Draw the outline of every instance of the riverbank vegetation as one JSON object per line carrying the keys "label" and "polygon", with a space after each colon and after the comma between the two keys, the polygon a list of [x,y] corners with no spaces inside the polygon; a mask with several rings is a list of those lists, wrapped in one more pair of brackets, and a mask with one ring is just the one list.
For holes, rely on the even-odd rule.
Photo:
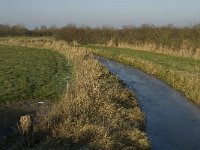
{"label": "riverbank vegetation", "polygon": [[200,88],[199,90],[200,84],[200,60],[196,60],[191,58],[176,57],[162,54],[158,54],[151,52],[147,52],[136,50],[126,48],[106,47],[100,46],[96,46],[92,45],[94,46],[85,46],[89,48],[90,48],[91,51],[98,55],[115,60],[122,63],[130,65],[134,67],[150,74],[154,75],[167,83],[176,89],[177,89],[182,92],[185,96],[191,100],[199,106],[200,106],[200,92],[199,94]]}
{"label": "riverbank vegetation", "polygon": [[[3,45],[13,45],[17,46],[51,49],[53,49],[66,57],[73,65],[73,77],[68,84],[64,98],[50,107],[48,112],[41,116],[38,116],[37,121],[34,125],[34,134],[30,135],[32,139],[28,145],[32,145],[32,149],[110,149],[150,149],[150,145],[146,136],[144,133],[145,122],[144,115],[141,111],[138,103],[133,94],[128,90],[124,88],[122,83],[114,76],[109,73],[99,62],[93,59],[93,55],[84,48],[75,48],[68,45],[63,41],[59,41],[49,38],[48,39],[42,38],[4,38],[0,43]],[[20,141],[12,147],[15,148],[21,149],[24,148]]]}
{"label": "riverbank vegetation", "polygon": [[[111,27],[92,28],[90,27],[80,27],[72,24],[60,28],[43,26],[30,30],[21,25],[12,26],[0,25],[1,45],[10,45],[44,49],[52,49],[64,55],[73,65],[73,76],[70,83],[66,84],[64,97],[50,109],[49,113],[39,117],[36,125],[34,125],[34,134],[33,139],[38,136],[40,143],[36,145],[34,141],[31,143],[36,149],[55,148],[80,149],[148,149],[150,148],[148,140],[143,131],[145,122],[144,117],[133,94],[122,86],[122,84],[117,78],[113,76],[101,65],[97,61],[93,59],[91,52],[135,67],[148,73],[154,75],[178,90],[195,103],[200,106],[200,93],[199,95],[200,80],[199,75],[200,71],[199,67],[200,51],[200,26],[196,25],[188,27],[177,27],[170,25],[157,27],[152,25],[143,25],[139,27],[128,26],[118,29]],[[10,36],[18,36],[15,38],[10,38]],[[34,38],[34,36],[40,36],[40,38]],[[21,147],[20,143],[17,147]]]}

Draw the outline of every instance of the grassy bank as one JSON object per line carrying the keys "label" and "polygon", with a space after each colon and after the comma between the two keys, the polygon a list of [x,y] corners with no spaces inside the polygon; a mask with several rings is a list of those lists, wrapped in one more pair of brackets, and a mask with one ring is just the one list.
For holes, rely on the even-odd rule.
{"label": "grassy bank", "polygon": [[[143,43],[139,43],[135,42],[137,43],[135,44],[119,43],[118,47],[122,48],[135,49],[142,51],[153,52],[153,53],[164,54],[177,57],[184,57],[196,59],[200,59],[200,48],[195,48],[195,50],[192,46],[192,43],[186,41],[182,43],[180,48],[171,48],[165,45],[159,45],[159,46],[154,43],[147,42]],[[112,46],[113,45],[111,41],[111,44],[108,46]]]}
{"label": "grassy bank", "polygon": [[101,46],[87,46],[87,48],[89,48],[95,53],[102,56],[118,61],[122,63],[130,65],[144,71],[148,73],[156,76],[170,85],[175,88],[182,92],[185,96],[200,106],[200,92],[199,94],[200,88],[199,90],[200,84],[200,60],[191,59],[191,58],[176,57],[162,54],[158,54],[150,52],[141,51],[124,48],[103,47]]}
{"label": "grassy bank", "polygon": [[[53,106],[47,114],[38,118],[38,122],[34,127],[34,133],[33,140],[39,138],[40,142],[36,144],[32,143],[33,147],[32,149],[106,149],[110,150],[125,149],[149,149],[150,147],[148,140],[143,131],[144,130],[145,122],[144,116],[140,109],[137,101],[132,93],[123,87],[122,83],[115,77],[110,74],[98,61],[94,60],[92,54],[83,48],[75,48],[69,47],[64,41],[56,41],[52,39],[47,40],[39,38],[40,39],[34,38],[36,39],[22,40],[18,39],[4,40],[3,43],[9,45],[19,45],[29,47],[36,47],[52,49],[56,50],[61,53],[71,61],[74,66],[74,77],[67,89],[64,98]],[[20,142],[14,147],[23,148]]]}
{"label": "grassy bank", "polygon": [[59,99],[63,93],[66,86],[67,82],[70,77],[70,67],[68,62],[65,57],[58,53],[54,51],[47,49],[27,48],[16,46],[6,46],[0,45],[0,59],[1,63],[0,68],[0,102],[10,101],[29,100],[35,100],[33,99],[42,100],[52,100]]}

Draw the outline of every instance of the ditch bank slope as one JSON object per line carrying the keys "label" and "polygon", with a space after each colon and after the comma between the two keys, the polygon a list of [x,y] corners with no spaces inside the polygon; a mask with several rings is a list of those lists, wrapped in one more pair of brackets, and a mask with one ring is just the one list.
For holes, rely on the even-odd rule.
{"label": "ditch bank slope", "polygon": [[[148,139],[145,133],[143,132],[145,124],[144,114],[141,111],[138,103],[133,94],[129,90],[125,89],[120,81],[109,73],[98,61],[94,60],[92,55],[84,49],[78,49],[70,47],[63,41],[56,41],[52,39],[48,39],[36,38],[32,39],[28,38],[29,39],[10,39],[2,42],[5,44],[14,45],[19,45],[27,47],[42,47],[57,50],[68,58],[74,66],[73,73],[74,77],[73,81],[69,84],[65,95],[62,100],[55,104],[49,112],[49,113],[38,118],[38,123],[34,125],[34,133],[29,144],[24,147],[20,141],[15,146],[19,149],[27,148],[30,144],[33,149],[99,149],[114,149],[112,150],[121,149],[150,149]],[[33,140],[37,138],[37,144]]]}

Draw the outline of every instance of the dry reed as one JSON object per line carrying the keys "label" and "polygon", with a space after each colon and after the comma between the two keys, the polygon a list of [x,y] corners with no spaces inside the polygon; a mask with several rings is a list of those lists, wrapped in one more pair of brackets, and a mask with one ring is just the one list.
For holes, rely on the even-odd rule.
{"label": "dry reed", "polygon": [[[153,52],[157,53],[170,55],[173,56],[189,57],[197,59],[200,59],[200,49],[198,48],[194,50],[192,47],[190,42],[189,41],[185,41],[181,44],[181,48],[179,49],[171,47],[171,48],[164,46],[160,45],[159,47],[157,44],[145,42],[146,43],[135,42],[135,44],[120,43],[119,42],[118,47],[123,48],[135,49],[137,50]],[[112,40],[107,43],[109,44],[104,46],[115,46],[115,45],[112,41]]]}

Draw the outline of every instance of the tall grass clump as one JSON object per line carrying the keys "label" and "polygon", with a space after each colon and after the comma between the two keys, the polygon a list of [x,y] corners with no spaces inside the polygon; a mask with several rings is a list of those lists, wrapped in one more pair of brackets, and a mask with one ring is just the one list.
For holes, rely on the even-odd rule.
{"label": "tall grass clump", "polygon": [[[150,149],[148,139],[144,132],[145,122],[144,115],[141,111],[138,103],[133,94],[128,90],[124,88],[121,82],[114,76],[109,73],[99,62],[94,59],[92,54],[83,48],[74,48],[67,45],[62,41],[56,41],[52,39],[47,40],[39,38],[24,40],[17,39],[5,40],[2,43],[12,45],[19,45],[29,47],[51,48],[61,53],[71,61],[74,66],[73,69],[73,78],[69,84],[68,84],[65,96],[62,100],[52,106],[47,114],[37,118],[37,123],[34,127],[35,134],[34,134],[33,139],[39,137],[38,144],[33,145],[32,149],[103,149],[107,150],[136,149]],[[19,143],[14,146],[17,148],[23,148]]]}

